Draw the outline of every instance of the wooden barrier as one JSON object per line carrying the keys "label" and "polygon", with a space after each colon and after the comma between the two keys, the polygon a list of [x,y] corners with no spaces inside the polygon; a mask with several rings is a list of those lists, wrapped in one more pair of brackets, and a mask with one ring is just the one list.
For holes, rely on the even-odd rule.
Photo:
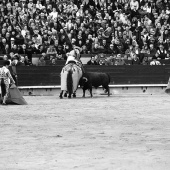
{"label": "wooden barrier", "polygon": [[[170,65],[150,66],[137,65],[125,66],[87,66],[87,65],[84,67],[87,72],[107,72],[111,77],[111,85],[128,84],[167,84],[169,78],[170,72]],[[21,86],[41,86],[60,85],[60,73],[63,66],[64,65],[60,65],[56,66],[41,66],[39,67],[35,66],[31,66],[27,67],[23,66],[17,67],[18,77],[18,85]]]}

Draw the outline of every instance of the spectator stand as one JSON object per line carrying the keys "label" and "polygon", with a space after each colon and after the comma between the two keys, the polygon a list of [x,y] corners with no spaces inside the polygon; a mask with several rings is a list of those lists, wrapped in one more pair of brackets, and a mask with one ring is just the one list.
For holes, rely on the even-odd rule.
{"label": "spectator stand", "polygon": [[[73,44],[82,48],[82,63],[86,65],[92,56],[94,55],[99,66],[92,66],[95,70],[99,70],[99,67],[107,69],[114,73],[115,69],[133,69],[140,70],[143,64],[144,69],[154,57],[162,63],[161,67],[154,66],[147,66],[148,71],[152,72],[155,67],[155,70],[162,69],[170,64],[169,60],[170,56],[170,1],[156,0],[149,1],[141,0],[127,0],[122,1],[118,0],[113,1],[107,0],[103,1],[97,0],[84,0],[80,1],[76,0],[68,1],[55,0],[49,1],[36,1],[21,0],[17,1],[0,1],[1,10],[0,11],[0,19],[1,23],[0,28],[0,53],[4,60],[6,55],[9,60],[17,59],[15,60],[22,65],[23,61],[29,59],[27,67],[31,61],[32,65],[38,66],[39,60],[42,56],[42,65],[46,65],[36,69],[32,66],[26,68],[28,73],[35,69],[36,71],[43,70],[48,71],[53,68],[56,72],[56,67],[51,68],[51,55],[55,58],[57,67],[59,70],[65,62],[65,54],[70,51]],[[135,77],[137,82],[139,79],[139,73]],[[42,78],[52,75],[47,74]],[[25,71],[25,77],[27,76]]]}

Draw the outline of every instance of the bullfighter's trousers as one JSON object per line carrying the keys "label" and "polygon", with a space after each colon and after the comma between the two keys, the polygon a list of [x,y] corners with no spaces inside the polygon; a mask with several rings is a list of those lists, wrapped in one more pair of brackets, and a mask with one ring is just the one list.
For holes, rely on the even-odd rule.
{"label": "bullfighter's trousers", "polygon": [[2,78],[0,82],[1,88],[1,94],[3,101],[4,104],[9,96],[9,84],[8,83],[4,83],[4,81]]}

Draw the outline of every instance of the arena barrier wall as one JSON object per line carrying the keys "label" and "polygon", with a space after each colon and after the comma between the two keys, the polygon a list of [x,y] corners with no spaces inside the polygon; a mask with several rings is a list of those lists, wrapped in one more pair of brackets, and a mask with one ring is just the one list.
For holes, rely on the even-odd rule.
{"label": "arena barrier wall", "polygon": [[[111,82],[110,85],[123,85],[128,84],[126,85],[137,84],[167,84],[168,82],[169,77],[170,73],[170,65],[148,66],[137,65],[125,66],[91,66],[85,65],[84,67],[86,72],[105,72],[109,74],[111,78]],[[18,85],[21,86],[59,86],[60,84],[60,73],[63,66],[64,65],[60,65],[56,66],[31,66],[27,67],[25,66],[21,66],[17,67],[18,79]]]}
{"label": "arena barrier wall", "polygon": [[[138,94],[163,94],[167,85],[169,79],[170,71],[170,65],[148,66],[139,65],[113,66],[91,66],[85,65],[84,67],[86,71],[91,72],[107,72],[111,77],[111,81],[110,86],[112,94],[133,94],[131,93]],[[40,67],[34,66],[21,66],[17,67],[18,79],[18,85],[23,95],[59,95],[60,87],[60,73],[63,65],[58,65],[56,66],[38,66]],[[105,95],[101,87],[97,89],[93,89],[93,93],[101,94]],[[78,94],[82,94],[82,90],[78,88]]]}
{"label": "arena barrier wall", "polygon": [[[170,73],[170,65],[150,66],[135,65],[129,66],[91,66],[85,65],[84,67],[86,71],[91,72],[107,72],[111,77],[111,81],[110,86],[111,90],[111,94],[115,95],[118,94],[152,94],[150,95],[157,94],[164,94],[164,92],[168,82]],[[18,75],[18,81],[19,87],[23,95],[59,95],[60,89],[60,73],[63,65],[56,66],[44,66],[38,67],[34,66],[30,67],[17,67]],[[97,89],[93,89],[93,94],[101,94],[105,95],[101,87]],[[78,88],[78,94],[82,94],[82,90]]]}

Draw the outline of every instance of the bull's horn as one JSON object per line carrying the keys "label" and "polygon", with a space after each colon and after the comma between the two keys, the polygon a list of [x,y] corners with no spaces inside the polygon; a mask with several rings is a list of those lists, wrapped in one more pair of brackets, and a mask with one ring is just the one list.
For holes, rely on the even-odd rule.
{"label": "bull's horn", "polygon": [[82,78],[86,81],[84,82],[86,82],[89,80],[85,77]]}

